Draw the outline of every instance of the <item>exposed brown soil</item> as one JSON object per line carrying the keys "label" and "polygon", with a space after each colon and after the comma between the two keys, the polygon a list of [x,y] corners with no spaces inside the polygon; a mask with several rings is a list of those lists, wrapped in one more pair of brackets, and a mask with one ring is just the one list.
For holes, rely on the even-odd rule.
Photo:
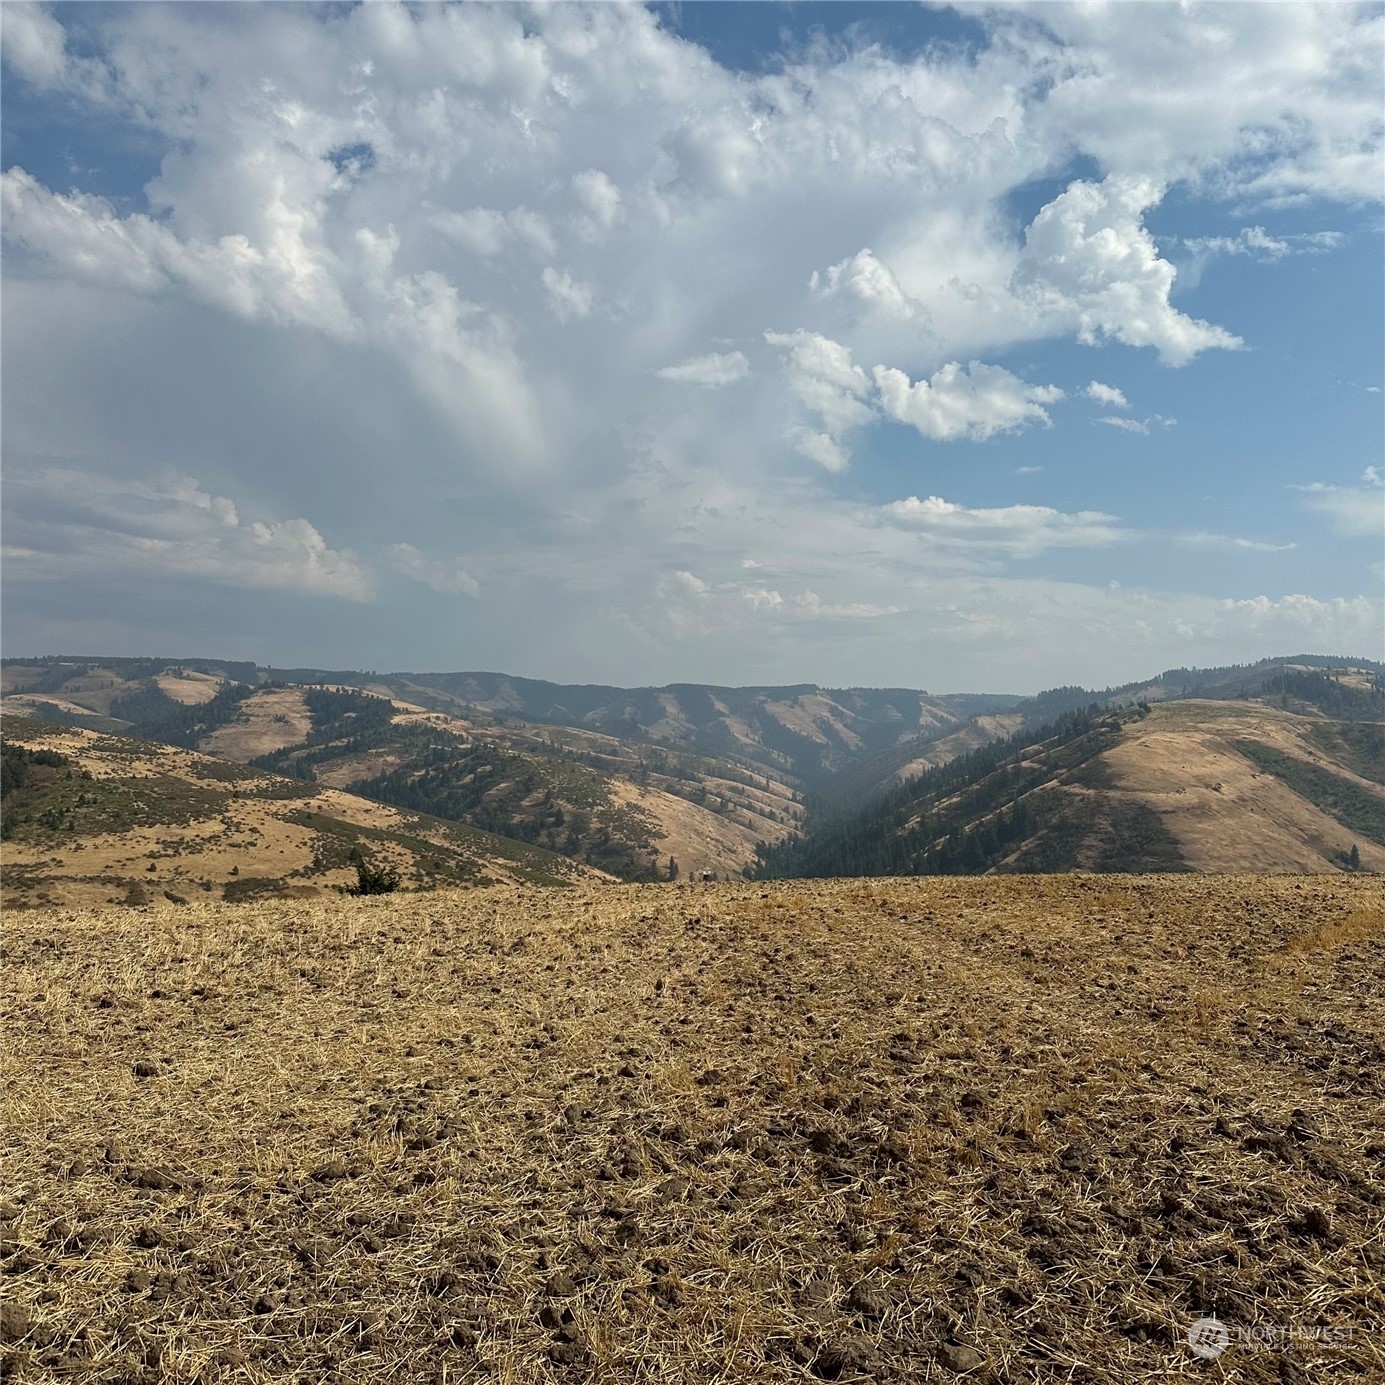
{"label": "exposed brown soil", "polygon": [[[395,1382],[1161,1381],[1188,1378],[1260,1383],[1385,1379],[1385,915],[1378,880],[1355,877],[1056,877],[746,885],[494,889],[378,899],[15,913],[4,931],[4,1265],[10,1277],[1,1329],[7,1374],[18,1380]],[[1232,1327],[1351,1328],[1352,1340],[1266,1352],[1235,1344],[1212,1364],[1190,1354],[1188,1324],[1212,1312]]]}

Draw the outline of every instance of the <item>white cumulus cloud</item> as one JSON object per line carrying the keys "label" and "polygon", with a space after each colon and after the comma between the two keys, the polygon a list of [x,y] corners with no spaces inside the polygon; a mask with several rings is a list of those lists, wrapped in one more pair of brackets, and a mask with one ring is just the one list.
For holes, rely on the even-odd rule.
{"label": "white cumulus cloud", "polygon": [[623,216],[622,193],[605,171],[587,169],[575,175],[572,180],[573,189],[586,214],[579,224],[582,234],[590,238],[595,238],[609,231]]}
{"label": "white cumulus cloud", "polygon": [[[1267,294],[1292,256],[1330,248],[1335,226],[1359,249],[1379,198],[1381,13],[1369,5],[1058,5],[968,9],[968,42],[890,46],[824,18],[825,37],[741,68],[679,31],[678,7],[595,5],[6,5],[3,19],[6,102],[28,103],[34,127],[84,127],[80,165],[11,166],[3,176],[6,504],[7,638],[51,649],[97,596],[120,613],[119,640],[82,625],[88,645],[171,648],[159,611],[128,597],[142,573],[225,585],[228,642],[299,659],[304,627],[277,593],[370,594],[370,567],[462,593],[479,577],[487,599],[454,603],[457,644],[479,663],[598,678],[834,676],[905,681],[942,649],[939,679],[997,687],[1014,675],[1055,683],[1310,645],[1362,648],[1379,634],[1378,602],[1324,605],[1271,592],[1267,607],[1221,608],[1219,596],[1127,592],[1001,575],[1010,558],[1123,529],[1095,506],[1131,513],[1168,478],[1127,468],[1102,476],[1092,512],[955,509],[900,525],[873,513],[894,456],[881,422],[905,421],[930,439],[928,488],[951,494],[961,444],[1051,422],[1070,428],[1024,485],[1039,500],[1074,467],[1096,476],[1104,437],[1061,416],[1045,353],[1079,340],[1118,358],[1128,348],[1200,372],[1207,352],[1239,345],[1180,267],[1223,253],[1259,259]],[[367,641],[414,666],[435,659],[440,632],[394,579],[382,600],[314,633],[323,660],[350,663]],[[1307,505],[1341,533],[1370,532],[1381,490],[1369,481],[1276,498],[1285,510]],[[1025,229],[1012,213],[1062,168],[1100,170],[1057,188]],[[1166,426],[1086,387],[1085,397],[1125,432]],[[663,582],[690,612],[683,647],[662,631]],[[67,495],[32,489],[39,458],[71,481]],[[909,621],[812,619],[828,612],[909,610]],[[1128,580],[1143,572],[1112,543],[1099,559]],[[193,489],[146,478],[163,466],[206,479]],[[1348,272],[1345,254],[1318,258],[1323,277]],[[667,573],[693,573],[709,590],[695,594]],[[1336,591],[1342,575],[1327,565],[1314,580]],[[899,11],[927,35],[937,16]],[[875,466],[841,474],[880,443]],[[1304,341],[1302,379],[1322,365]],[[1187,376],[1167,386],[1205,400]]]}
{"label": "white cumulus cloud", "polygon": [[878,259],[868,247],[833,265],[822,274],[814,271],[810,278],[810,291],[828,297],[839,295],[853,299],[869,311],[877,312],[887,317],[906,320],[927,319],[927,309],[904,291],[892,270]]}
{"label": "white cumulus cloud", "polygon": [[1024,250],[1013,277],[1013,291],[1048,323],[1069,325],[1082,343],[1095,344],[1108,338],[1136,347],[1154,347],[1167,365],[1182,366],[1209,348],[1236,349],[1243,344],[1232,332],[1180,313],[1169,301],[1177,270],[1159,255],[1152,236],[1142,222],[1144,212],[1161,201],[1166,188],[1153,178],[1111,175],[1100,184],[1079,180],[1042,209],[1026,231]]}
{"label": "white cumulus cloud", "polygon": [[765,341],[787,353],[786,367],[790,388],[800,403],[819,420],[820,429],[794,427],[789,434],[797,451],[830,471],[844,470],[850,458],[842,439],[850,430],[872,422],[876,414],[869,400],[871,381],[864,370],[853,363],[849,348],[820,334],[800,329],[792,333],[764,332]]}
{"label": "white cumulus cloud", "polygon": [[1127,397],[1119,388],[1093,380],[1086,387],[1083,394],[1106,407],[1121,408],[1129,407]]}
{"label": "white cumulus cloud", "polygon": [[75,578],[100,584],[132,578],[291,591],[363,601],[372,596],[371,576],[352,551],[332,549],[317,528],[305,518],[244,520],[232,500],[206,492],[193,478],[171,471],[140,481],[117,481],[71,467],[11,468],[6,480],[7,533],[24,535],[22,546],[5,546],[6,575],[18,581],[66,581]]}
{"label": "white cumulus cloud", "polygon": [[1044,405],[1063,399],[1063,391],[1055,386],[1033,386],[1001,367],[973,361],[967,366],[949,362],[928,379],[911,383],[904,371],[878,366],[874,373],[883,411],[891,419],[912,425],[922,436],[943,442],[965,437],[978,442],[998,433],[1016,430],[1030,423],[1051,421]]}

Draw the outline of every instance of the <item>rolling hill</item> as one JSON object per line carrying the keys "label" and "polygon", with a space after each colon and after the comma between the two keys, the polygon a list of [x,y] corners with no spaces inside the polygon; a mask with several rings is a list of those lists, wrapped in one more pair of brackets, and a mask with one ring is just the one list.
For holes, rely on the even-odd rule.
{"label": "rolling hill", "polygon": [[245,670],[143,660],[6,665],[7,708],[69,724],[133,734],[361,794],[410,810],[436,814],[546,848],[624,879],[666,878],[673,862],[680,874],[741,872],[753,859],[757,842],[777,839],[798,825],[802,815],[796,780],[773,759],[761,768],[749,756],[721,757],[637,733],[624,737],[582,726],[533,722],[423,691],[423,701],[411,701],[398,690],[404,681],[352,683],[244,681]]}
{"label": "rolling hill", "polygon": [[380,675],[309,669],[261,669],[211,661],[54,659],[5,662],[6,706],[63,723],[126,732],[331,785],[409,809],[430,812],[548,848],[622,878],[647,880],[670,874],[739,873],[753,863],[758,843],[778,840],[801,825],[804,787],[828,784],[834,772],[900,744],[921,745],[968,726],[971,715],[1014,702],[1013,697],[964,695],[941,699],[908,690],[830,692],[814,687],[727,689],[688,685],[643,690],[565,686],[492,674]]}
{"label": "rolling hill", "polygon": [[311,897],[356,884],[355,853],[377,867],[395,870],[405,889],[447,884],[560,883],[601,875],[560,855],[460,824],[367,801],[357,796],[170,746],[7,714],[3,721],[3,794],[0,798],[0,830],[4,837],[3,903],[8,907],[240,900],[279,895]]}
{"label": "rolling hill", "polygon": [[1098,706],[1067,714],[1036,732],[1026,728],[907,779],[862,810],[813,819],[807,833],[761,850],[761,877],[1097,871],[1308,872],[1336,869],[1385,870],[1385,729],[1377,723],[1312,716],[1260,702],[1189,699],[1114,709]]}
{"label": "rolling hill", "polygon": [[[1179,670],[1098,692],[1070,685],[1027,698],[996,694],[931,695],[917,690],[827,689],[810,684],[736,689],[687,684],[643,689],[558,684],[491,673],[377,674],[203,660],[56,658],[4,661],[5,708],[54,722],[181,747],[505,836],[630,881],[767,869],[835,873],[869,858],[872,869],[1069,869],[1077,866],[1220,869],[1223,860],[1258,869],[1306,868],[1356,844],[1369,860],[1372,838],[1331,809],[1338,770],[1363,779],[1346,746],[1376,737],[1385,713],[1385,675],[1372,661],[1301,655],[1246,666]],[[1197,782],[1150,788],[1129,756],[1095,760],[1087,772],[1118,776],[1085,785],[1060,763],[1059,797],[1040,792],[1052,746],[1014,779],[1024,785],[1018,818],[998,818],[991,800],[1009,780],[993,778],[998,756],[1053,737],[1064,718],[1089,718],[1093,707],[1122,724],[1137,704],[1154,710],[1193,703],[1244,708],[1246,742],[1278,716],[1339,728],[1308,755],[1317,772],[1269,759],[1253,771],[1320,815],[1280,806],[1290,825],[1239,829],[1234,820],[1252,799],[1191,818],[1186,806],[1203,798]],[[900,845],[938,822],[889,822],[917,796],[959,786],[967,776],[992,777],[946,805],[944,828],[932,848]],[[859,814],[871,849],[825,847]],[[1233,759],[1221,777],[1231,783],[1250,751],[1216,742]],[[1270,747],[1293,761],[1303,737],[1283,746],[1271,736]],[[914,817],[938,816],[932,799]],[[1019,852],[1011,862],[1000,838]]]}

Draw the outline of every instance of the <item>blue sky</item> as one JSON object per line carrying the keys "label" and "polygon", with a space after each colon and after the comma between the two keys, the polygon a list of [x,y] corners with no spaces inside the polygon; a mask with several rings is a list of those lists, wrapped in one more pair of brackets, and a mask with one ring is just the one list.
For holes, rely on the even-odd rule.
{"label": "blue sky", "polygon": [[1374,5],[952,7],[822,4],[341,6],[3,6],[4,652],[157,652],[394,669],[492,668],[571,682],[782,681],[1016,690],[1305,650],[1382,655],[1382,176],[1382,7]]}

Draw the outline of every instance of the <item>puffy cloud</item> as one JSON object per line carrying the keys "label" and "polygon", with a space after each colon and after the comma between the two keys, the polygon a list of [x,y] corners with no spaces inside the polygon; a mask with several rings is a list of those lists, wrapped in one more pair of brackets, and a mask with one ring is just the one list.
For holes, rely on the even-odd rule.
{"label": "puffy cloud", "polygon": [[1055,386],[1033,386],[1001,367],[974,361],[965,367],[953,362],[941,368],[929,379],[911,383],[903,371],[878,366],[874,374],[884,413],[894,420],[912,425],[926,438],[948,442],[963,437],[979,442],[997,433],[1016,430],[1032,422],[1050,422],[1044,405],[1063,399],[1063,391]]}
{"label": "puffy cloud", "polygon": [[844,469],[850,457],[841,443],[847,431],[874,421],[874,409],[868,401],[871,381],[864,370],[853,363],[850,349],[820,334],[800,329],[792,333],[764,332],[766,342],[787,352],[786,366],[791,390],[803,406],[819,419],[822,431],[798,427],[790,431],[797,451],[832,472]]}
{"label": "puffy cloud", "polygon": [[[235,526],[193,498],[158,500],[208,536],[207,561],[344,589],[369,587],[359,551],[465,592],[459,572],[485,580],[486,601],[455,603],[473,657],[500,666],[541,659],[556,676],[652,678],[678,659],[686,675],[916,678],[922,655],[947,649],[944,677],[995,686],[1020,656],[1020,677],[1070,682],[1090,628],[1105,632],[1095,681],[1169,662],[1240,656],[1258,631],[1295,631],[1312,615],[1213,614],[1212,598],[1035,584],[1002,574],[1024,530],[935,518],[930,531],[880,521],[876,469],[839,480],[887,400],[956,442],[1043,422],[1049,409],[1031,347],[1060,337],[1151,348],[1171,364],[1236,339],[1196,317],[1197,300],[1144,225],[1164,187],[1176,189],[1181,230],[1226,197],[1266,229],[1232,238],[1262,259],[1312,247],[1295,225],[1347,225],[1348,205],[1286,228],[1258,198],[1372,198],[1378,193],[1380,16],[1358,7],[1055,6],[974,11],[976,42],[898,53],[848,37],[809,45],[755,71],[731,69],[673,31],[676,15],[635,6],[104,6],[81,11],[81,42],[62,33],[69,11],[5,6],[6,99],[69,105],[91,128],[138,138],[158,171],[142,189],[10,170],[3,180],[7,329],[6,467],[14,456],[62,456],[123,495],[160,461],[210,476],[237,501]],[[667,643],[656,594],[670,570],[695,574],[709,590],[679,598],[707,624],[706,645]],[[405,663],[433,657],[437,628],[401,601],[368,634]],[[55,593],[73,529],[27,526],[13,572],[44,570]],[[1025,235],[1011,221],[1011,201],[1067,167],[1099,169],[1051,199]],[[248,643],[294,652],[304,628],[241,597]],[[811,596],[829,611],[909,609],[910,621],[855,619],[812,643]],[[26,600],[33,623],[79,601],[91,573],[75,559],[71,594]],[[106,540],[113,591],[134,566],[129,538]],[[1345,634],[1370,628],[1351,605],[1315,613]],[[328,660],[359,658],[361,607]],[[766,370],[750,346],[770,326],[769,346],[784,366]],[[703,384],[694,409],[668,382]],[[739,594],[753,560],[758,604]]]}
{"label": "puffy cloud", "polygon": [[22,168],[13,167],[0,176],[0,196],[7,237],[77,276],[137,291],[155,292],[176,284],[236,315],[292,326],[305,326],[342,338],[353,336],[360,326],[345,302],[336,281],[331,255],[322,238],[316,199],[325,188],[326,174],[291,192],[284,183],[271,203],[259,210],[262,218],[273,226],[272,234],[259,243],[239,231],[210,241],[180,237],[166,224],[139,213],[119,218],[105,199],[79,194],[65,196],[48,191]]}
{"label": "puffy cloud", "polygon": [[764,332],[766,342],[787,351],[791,387],[805,405],[820,415],[836,432],[869,421],[870,409],[859,401],[868,393],[870,381],[865,371],[853,363],[850,349],[820,334],[799,329],[792,333]]}
{"label": "puffy cloud", "polygon": [[677,383],[693,384],[712,389],[720,388],[744,379],[750,374],[749,361],[741,351],[727,353],[714,353],[692,358],[678,364],[662,368],[656,372],[660,378]]}
{"label": "puffy cloud", "polygon": [[105,199],[76,193],[66,196],[48,191],[23,169],[15,166],[0,176],[0,200],[7,237],[75,276],[135,291],[156,293],[178,282],[230,312],[252,319],[263,318],[289,325],[310,325],[335,336],[351,336],[356,325],[326,269],[320,247],[311,246],[302,226],[266,252],[241,235],[225,236],[212,243],[181,239],[166,225],[140,213],[120,218]]}
{"label": "puffy cloud", "polygon": [[927,319],[927,309],[904,291],[891,269],[877,258],[868,247],[832,266],[823,274],[814,271],[810,279],[811,292],[828,297],[839,295],[853,299],[867,309],[887,317],[906,320]]}
{"label": "puffy cloud", "polygon": [[880,521],[925,536],[940,543],[963,544],[983,549],[995,549],[1014,557],[1031,558],[1053,548],[1104,547],[1130,537],[1115,516],[1096,511],[1066,513],[1044,506],[1018,505],[996,508],[969,508],[932,495],[922,500],[913,496],[884,505],[878,512]]}
{"label": "puffy cloud", "polygon": [[1194,636],[1224,632],[1233,638],[1258,637],[1262,642],[1260,647],[1284,650],[1305,647],[1296,641],[1314,641],[1319,648],[1342,650],[1377,644],[1384,610],[1380,604],[1364,597],[1320,599],[1307,594],[1293,593],[1276,599],[1265,595],[1244,599],[1227,599],[1209,604],[1202,632],[1194,628]]}
{"label": "puffy cloud", "polygon": [[1026,232],[1024,248],[1012,280],[1013,290],[1043,321],[1075,327],[1079,342],[1096,344],[1107,337],[1135,347],[1153,346],[1165,364],[1184,365],[1205,349],[1241,347],[1240,339],[1223,329],[1180,313],[1169,301],[1176,274],[1174,266],[1160,257],[1142,218],[1145,210],[1163,200],[1164,186],[1152,178],[1112,175],[1100,183],[1076,181],[1038,213]]}
{"label": "puffy cloud", "polygon": [[1094,380],[1088,384],[1083,392],[1087,397],[1101,404],[1106,407],[1125,408],[1129,407],[1128,401],[1124,393],[1118,388]]}
{"label": "puffy cloud", "polygon": [[462,565],[460,560],[438,560],[429,557],[412,544],[401,543],[390,546],[388,553],[392,566],[402,574],[440,594],[463,594],[476,598],[480,593],[479,583]]}
{"label": "puffy cloud", "polygon": [[685,593],[695,596],[705,596],[709,590],[708,584],[701,580],[694,574],[685,570],[679,570],[673,574],[673,580]]}
{"label": "puffy cloud", "polygon": [[983,440],[999,432],[1015,430],[1033,421],[1050,422],[1044,405],[1063,399],[1063,391],[1055,386],[1032,386],[1003,368],[975,361],[966,366],[954,362],[941,367],[930,379],[911,382],[903,370],[877,365],[871,376],[853,362],[849,348],[819,334],[801,330],[790,334],[765,332],[767,342],[788,352],[787,366],[792,390],[804,407],[817,417],[820,428],[797,426],[789,432],[797,451],[830,471],[843,471],[850,461],[842,439],[849,430],[874,421],[877,410],[886,417],[912,425],[924,436],[938,441]]}
{"label": "puffy cloud", "polygon": [[10,468],[4,493],[7,533],[24,535],[22,546],[7,545],[4,554],[7,578],[19,582],[78,580],[103,584],[129,577],[251,588],[285,590],[364,601],[372,594],[369,574],[350,550],[333,550],[312,523],[301,518],[244,522],[232,500],[205,492],[191,477],[170,472],[146,481],[120,482],[68,467]]}
{"label": "puffy cloud", "polygon": [[1010,34],[1033,60],[1054,61],[1054,85],[1035,114],[1047,136],[1084,150],[1106,168],[1119,173],[1150,172],[1164,179],[1189,179],[1241,200],[1272,198],[1288,202],[1311,196],[1372,201],[1378,198],[1383,131],[1380,120],[1380,56],[1385,19],[1372,5],[1196,7],[1056,5],[1007,15]]}

